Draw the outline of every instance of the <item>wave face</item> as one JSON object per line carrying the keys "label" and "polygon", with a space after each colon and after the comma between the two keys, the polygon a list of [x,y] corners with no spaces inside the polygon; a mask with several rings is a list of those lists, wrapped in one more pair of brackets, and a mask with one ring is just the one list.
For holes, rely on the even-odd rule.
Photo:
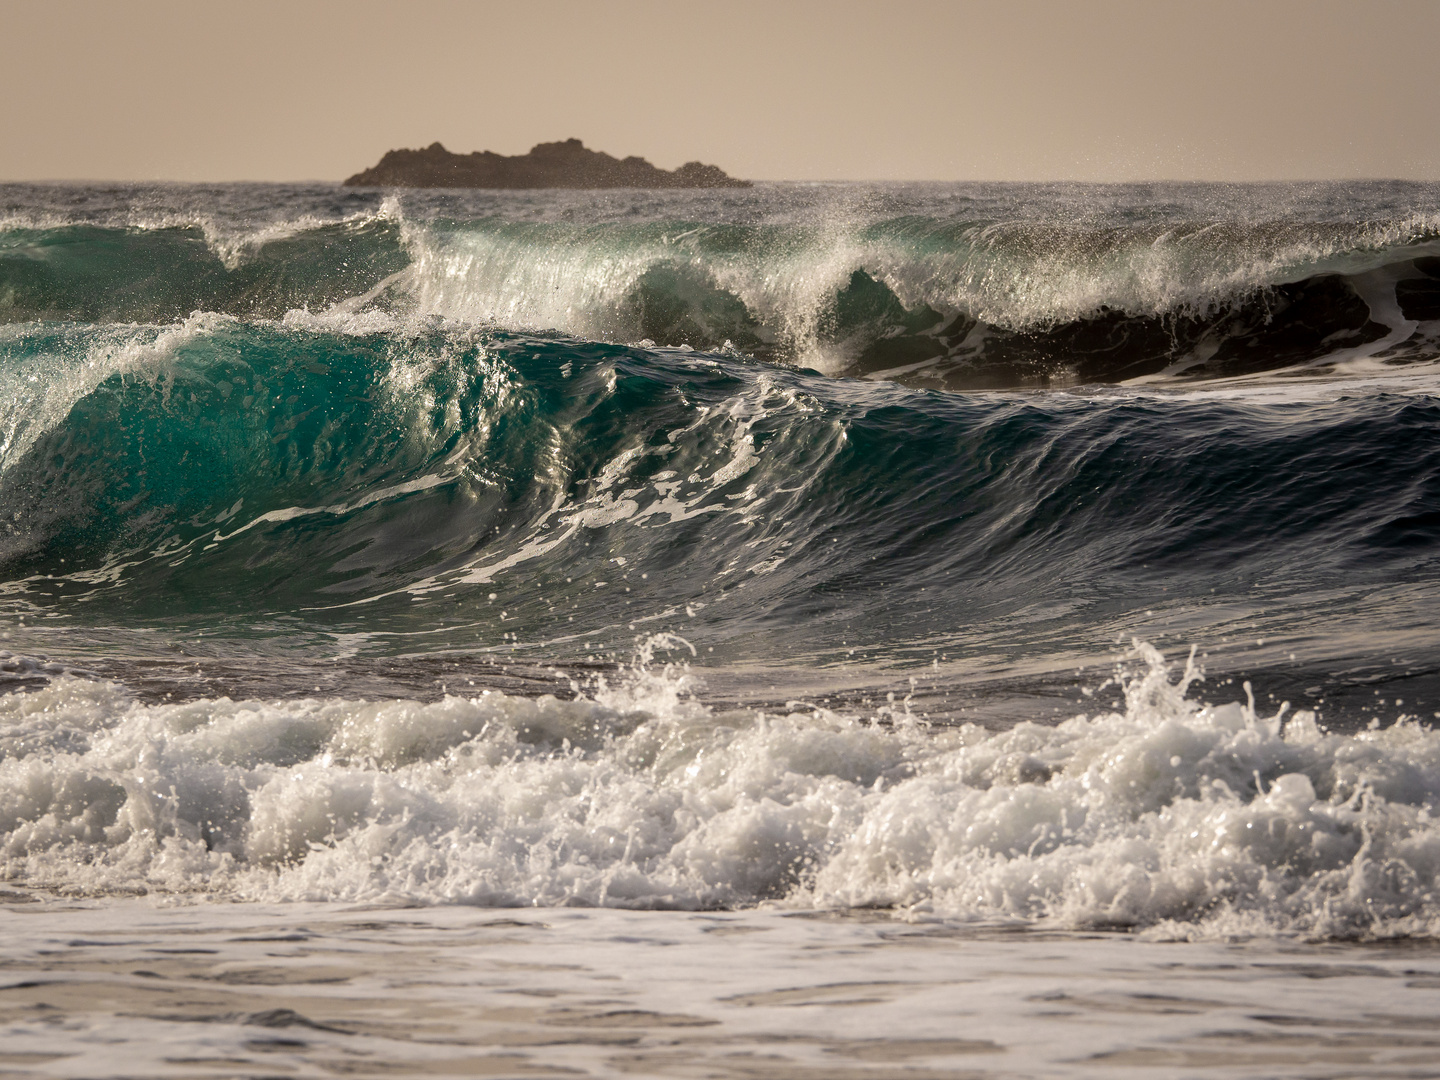
{"label": "wave face", "polygon": [[[1440,709],[1440,248],[1436,187],[1372,184],[1309,187],[772,186],[732,192],[363,193],[332,187],[0,187],[0,687],[0,851],[12,879],[80,889],[209,889],[229,897],[406,897],[424,902],[914,906],[965,916],[1336,934],[1433,932],[1440,778],[1431,726]],[[1214,675],[1204,694],[1166,683],[1152,651],[1115,702],[1103,674],[1131,639],[1197,648]],[[647,658],[662,646],[694,667],[662,674]],[[1233,704],[1248,677],[1262,705]]]}
{"label": "wave face", "polygon": [[744,359],[447,328],[376,330],[297,316],[280,325],[201,315],[174,328],[33,326],[11,336],[9,440],[0,467],[1,546],[13,600],[64,618],[194,622],[287,616],[332,633],[383,635],[394,647],[428,637],[449,648],[507,643],[613,652],[649,628],[704,627],[708,646],[737,661],[782,647],[788,657],[922,663],[955,651],[1095,652],[1124,630],[1115,618],[1142,605],[1186,620],[1236,604],[1222,624],[1337,634],[1376,590],[1434,574],[1440,488],[1440,407],[1430,395],[1393,394],[1260,408],[1185,398],[965,398],[830,379]]}

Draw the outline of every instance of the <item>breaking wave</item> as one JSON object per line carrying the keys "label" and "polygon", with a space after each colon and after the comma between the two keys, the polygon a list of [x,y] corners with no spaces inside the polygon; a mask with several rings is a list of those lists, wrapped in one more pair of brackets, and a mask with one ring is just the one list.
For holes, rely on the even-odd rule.
{"label": "breaking wave", "polygon": [[187,621],[286,617],[329,632],[389,634],[390,648],[416,648],[415,634],[445,645],[612,652],[648,628],[707,627],[707,646],[732,655],[866,655],[923,664],[955,647],[1109,647],[1113,613],[1133,604],[1207,610],[1231,597],[1270,612],[1252,636],[1336,624],[1338,588],[1360,605],[1397,580],[1427,581],[1440,521],[1440,446],[1434,397],[1393,393],[1250,408],[1227,399],[959,397],[835,379],[730,356],[533,337],[458,325],[415,329],[380,316],[293,316],[275,324],[207,314],[168,328],[34,323],[6,332],[7,363],[0,382],[0,555],[8,611],[64,618]]}
{"label": "breaking wave", "polygon": [[464,201],[422,206],[392,198],[367,211],[342,202],[329,217],[312,214],[238,230],[195,215],[118,213],[86,220],[12,213],[0,235],[0,319],[166,322],[200,311],[277,319],[290,310],[368,309],[524,331],[549,330],[592,340],[738,350],[761,360],[950,389],[1226,377],[1433,361],[1440,351],[1440,217],[1424,212],[1354,221],[1294,218],[1260,200],[1247,221],[1198,202],[1128,222],[1076,211],[1074,220],[1029,220],[1015,204],[1003,216],[977,199],[959,206],[830,203],[793,213],[720,221],[656,215],[704,209],[679,196],[653,207],[654,193],[630,214],[519,216],[482,204],[455,218]]}

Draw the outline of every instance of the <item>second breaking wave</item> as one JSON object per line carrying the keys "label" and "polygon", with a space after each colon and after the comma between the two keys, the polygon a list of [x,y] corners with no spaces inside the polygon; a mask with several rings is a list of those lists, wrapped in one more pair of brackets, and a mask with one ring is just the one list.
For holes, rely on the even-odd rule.
{"label": "second breaking wave", "polygon": [[1136,217],[1075,205],[1059,216],[1031,219],[1020,187],[992,197],[964,188],[798,203],[794,192],[710,196],[714,201],[768,198],[790,209],[746,215],[746,205],[724,206],[732,218],[714,220],[715,207],[630,193],[635,206],[537,211],[524,205],[451,202],[424,204],[352,194],[324,214],[236,229],[182,215],[61,217],[13,214],[0,234],[0,318],[9,321],[166,322],[199,310],[275,319],[292,310],[380,310],[403,317],[433,317],[518,331],[551,330],[590,340],[738,350],[761,360],[950,389],[1244,376],[1281,371],[1321,373],[1365,361],[1375,367],[1433,360],[1440,354],[1440,236],[1433,213],[1415,212],[1349,220],[1300,215],[1255,193],[1238,218],[1220,191],[1161,204]]}

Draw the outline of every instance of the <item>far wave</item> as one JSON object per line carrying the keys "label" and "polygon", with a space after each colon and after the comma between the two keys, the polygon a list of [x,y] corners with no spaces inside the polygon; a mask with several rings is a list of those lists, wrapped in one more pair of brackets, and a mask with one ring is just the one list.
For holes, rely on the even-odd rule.
{"label": "far wave", "polygon": [[257,192],[237,189],[237,221],[120,200],[109,211],[37,216],[9,206],[0,222],[0,321],[166,323],[202,310],[248,319],[279,319],[291,312],[374,312],[423,324],[434,319],[518,332],[553,331],[583,340],[740,353],[773,364],[951,390],[1145,381],[1175,382],[1386,367],[1440,359],[1440,211],[1374,194],[1374,215],[1345,217],[1316,195],[1301,207],[1288,189],[1247,191],[1242,214],[1219,189],[1159,188],[1140,210],[1107,208],[1104,191],[1046,193],[1047,214],[1033,213],[1025,186],[950,185],[899,189],[839,187],[812,192],[782,187],[720,193],[622,192],[582,199],[578,193],[478,192],[452,195],[315,190],[310,211],[282,220],[256,216]]}

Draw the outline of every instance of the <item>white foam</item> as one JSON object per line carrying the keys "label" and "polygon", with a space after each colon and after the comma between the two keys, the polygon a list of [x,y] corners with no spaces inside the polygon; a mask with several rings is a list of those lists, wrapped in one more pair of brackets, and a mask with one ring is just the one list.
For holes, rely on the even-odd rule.
{"label": "white foam", "polygon": [[761,228],[743,246],[710,241],[718,226],[696,226],[674,234],[618,226],[477,222],[461,227],[407,221],[404,234],[413,259],[403,278],[421,313],[521,330],[550,329],[599,340],[634,340],[640,332],[626,303],[646,273],[660,268],[672,273],[680,293],[722,290],[741,300],[768,340],[778,341],[796,362],[833,372],[849,362],[856,343],[829,339],[823,327],[837,295],[859,269],[881,281],[910,309],[926,304],[949,316],[962,312],[990,325],[1023,332],[1047,329],[1111,311],[1133,316],[1212,316],[1271,287],[1329,272],[1365,275],[1395,260],[1397,248],[1417,256],[1440,250],[1440,219],[1418,213],[1397,221],[1346,225],[1294,222],[1102,227],[1080,222],[1005,221],[956,229],[938,221],[906,230],[859,207],[838,204],[819,224],[787,226],[783,234]]}
{"label": "white foam", "polygon": [[1146,668],[1126,684],[1126,710],[991,733],[974,726],[930,730],[899,708],[864,718],[804,707],[781,714],[713,711],[689,697],[683,672],[639,670],[628,683],[576,700],[451,696],[433,704],[325,700],[137,705],[117,686],[64,678],[37,693],[0,698],[0,850],[10,879],[92,891],[139,887],[250,898],[698,908],[766,903],[820,907],[881,906],[970,918],[1016,917],[1074,926],[1123,923],[1191,937],[1251,931],[1328,935],[1433,933],[1440,928],[1440,736],[1410,719],[1353,736],[1326,734],[1310,713],[1259,717],[1249,705],[1204,706],[1167,678],[1159,655],[1142,645]]}

